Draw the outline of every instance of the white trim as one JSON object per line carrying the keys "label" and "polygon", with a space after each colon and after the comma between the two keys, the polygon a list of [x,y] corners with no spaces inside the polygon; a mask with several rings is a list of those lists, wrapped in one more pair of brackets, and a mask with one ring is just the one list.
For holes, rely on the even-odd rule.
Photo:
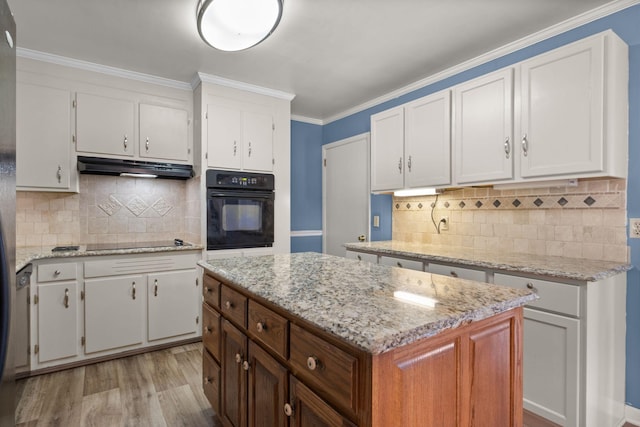
{"label": "white trim", "polygon": [[323,124],[328,124],[391,100],[411,92],[486,63],[563,33],[640,3],[640,0],[616,0],[596,8],[535,33],[488,52],[477,57],[425,78],[386,94],[351,108],[335,115],[323,119]]}
{"label": "white trim", "polygon": [[625,416],[626,422],[632,423],[632,424],[640,426],[640,409],[635,408],[629,405],[625,405]]}
{"label": "white trim", "polygon": [[296,115],[291,115],[291,120],[293,121],[297,121],[321,126],[325,124],[324,120],[312,118]]}
{"label": "white trim", "polygon": [[290,233],[291,238],[292,237],[318,237],[323,235],[323,231],[321,230],[295,230],[297,231],[292,230]]}
{"label": "white trim", "polygon": [[18,57],[30,59],[59,65],[124,78],[154,84],[187,91],[191,92],[193,89],[189,83],[179,81],[137,72],[85,61],[19,47],[15,50]]}
{"label": "white trim", "polygon": [[274,89],[267,88],[247,83],[229,79],[214,75],[198,72],[192,81],[191,86],[193,90],[202,82],[209,83],[241,90],[290,101],[296,96],[290,93]]}

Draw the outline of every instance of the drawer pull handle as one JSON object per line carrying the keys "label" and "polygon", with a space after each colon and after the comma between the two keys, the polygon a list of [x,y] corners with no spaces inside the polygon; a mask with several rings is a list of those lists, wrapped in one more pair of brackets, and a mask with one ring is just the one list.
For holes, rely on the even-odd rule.
{"label": "drawer pull handle", "polygon": [[452,271],[450,271],[450,275],[455,278],[458,278],[458,274],[456,272]]}
{"label": "drawer pull handle", "polygon": [[54,272],[54,276],[59,276],[61,274],[60,270],[55,270]]}
{"label": "drawer pull handle", "polygon": [[158,283],[157,279],[155,280],[154,281],[154,296],[157,297],[158,295]]}
{"label": "drawer pull handle", "polygon": [[535,291],[536,290],[534,286],[531,282],[528,282],[526,285],[527,289]]}
{"label": "drawer pull handle", "polygon": [[211,378],[209,377],[204,377],[204,383],[206,384],[210,384],[211,382]]}
{"label": "drawer pull handle", "polygon": [[135,280],[132,284],[132,299],[135,300],[136,298],[136,285]]}
{"label": "drawer pull handle", "polygon": [[233,303],[230,301],[226,301],[225,304],[226,309],[231,309],[233,307]]}
{"label": "drawer pull handle", "polygon": [[204,289],[205,293],[209,293],[213,291],[207,286],[205,286]]}
{"label": "drawer pull handle", "polygon": [[292,405],[288,403],[287,402],[284,406],[284,412],[287,417],[291,417],[293,415],[294,409]]}
{"label": "drawer pull handle", "polygon": [[65,308],[69,308],[69,292],[68,288],[65,289],[64,304]]}
{"label": "drawer pull handle", "polygon": [[403,267],[402,263],[398,261],[397,264],[398,267],[402,268]]}
{"label": "drawer pull handle", "polygon": [[357,258],[360,262],[362,259],[361,255],[357,255]]}
{"label": "drawer pull handle", "polygon": [[242,364],[242,355],[240,353],[236,353],[235,358],[236,363],[240,364],[241,362]]}
{"label": "drawer pull handle", "polygon": [[256,328],[258,332],[262,332],[266,329],[266,325],[262,322],[258,322],[256,325]]}
{"label": "drawer pull handle", "polygon": [[210,334],[212,331],[212,329],[207,326],[205,326],[204,329],[205,333]]}
{"label": "drawer pull handle", "polygon": [[249,371],[250,365],[248,361],[244,361],[242,364],[242,367],[244,371]]}
{"label": "drawer pull handle", "polygon": [[309,370],[316,370],[320,363],[316,356],[309,356],[307,360],[307,366]]}

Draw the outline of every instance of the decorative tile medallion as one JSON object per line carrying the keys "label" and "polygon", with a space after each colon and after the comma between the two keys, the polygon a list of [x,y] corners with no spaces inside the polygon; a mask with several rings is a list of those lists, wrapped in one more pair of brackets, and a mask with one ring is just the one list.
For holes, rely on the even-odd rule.
{"label": "decorative tile medallion", "polygon": [[479,208],[483,206],[483,204],[479,199],[475,204],[476,207]]}
{"label": "decorative tile medallion", "polygon": [[140,216],[148,207],[147,203],[139,197],[138,196],[134,196],[129,202],[126,206],[135,216]]}
{"label": "decorative tile medallion", "polygon": [[152,209],[162,216],[166,215],[166,214],[174,207],[165,200],[162,197],[152,204]]}
{"label": "decorative tile medallion", "polygon": [[585,199],[584,198],[584,203],[588,205],[588,206],[592,206],[597,201],[590,196]]}
{"label": "decorative tile medallion", "polygon": [[496,208],[498,208],[501,204],[500,200],[496,199],[493,203],[493,206]]}
{"label": "decorative tile medallion", "polygon": [[97,205],[99,208],[104,211],[107,215],[111,216],[118,212],[122,207],[122,203],[116,199],[114,195],[110,195],[107,201],[106,201]]}
{"label": "decorative tile medallion", "polygon": [[568,202],[569,204],[568,200],[563,197],[561,197],[558,201],[557,203],[561,206],[565,206]]}
{"label": "decorative tile medallion", "polygon": [[539,198],[535,198],[537,199],[532,202],[538,207],[539,207],[545,202]]}
{"label": "decorative tile medallion", "polygon": [[518,207],[522,204],[521,203],[518,199],[514,199],[516,200],[513,200],[512,205],[517,208]]}

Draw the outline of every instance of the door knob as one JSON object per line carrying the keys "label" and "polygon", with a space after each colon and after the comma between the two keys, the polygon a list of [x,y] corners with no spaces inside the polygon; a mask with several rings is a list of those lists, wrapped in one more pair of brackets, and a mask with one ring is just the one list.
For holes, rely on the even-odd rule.
{"label": "door knob", "polygon": [[360,235],[359,237],[358,235],[358,240],[361,242],[365,242],[366,240],[366,236],[364,235]]}

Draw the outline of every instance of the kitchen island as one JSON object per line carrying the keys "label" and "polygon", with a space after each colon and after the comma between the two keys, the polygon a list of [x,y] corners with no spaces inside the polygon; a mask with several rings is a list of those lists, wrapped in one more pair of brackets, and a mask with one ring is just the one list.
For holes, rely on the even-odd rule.
{"label": "kitchen island", "polygon": [[251,419],[269,420],[265,425],[284,426],[288,415],[296,426],[316,425],[371,426],[448,426],[485,425],[518,426],[522,424],[522,305],[537,299],[532,292],[415,271],[366,263],[315,253],[295,254],[202,261],[198,264],[205,269],[203,318],[204,364],[204,390],[225,426],[252,426]]}

